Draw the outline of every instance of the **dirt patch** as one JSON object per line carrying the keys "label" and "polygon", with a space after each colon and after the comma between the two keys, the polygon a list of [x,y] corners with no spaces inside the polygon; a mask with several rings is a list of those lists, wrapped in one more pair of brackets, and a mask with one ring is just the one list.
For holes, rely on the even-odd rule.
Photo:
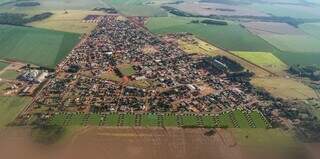
{"label": "dirt patch", "polygon": [[304,35],[306,34],[302,31],[292,26],[285,23],[266,22],[249,22],[247,23],[243,23],[242,25],[244,26],[251,32],[258,35],[268,35],[273,34],[288,35],[286,34],[295,35]]}

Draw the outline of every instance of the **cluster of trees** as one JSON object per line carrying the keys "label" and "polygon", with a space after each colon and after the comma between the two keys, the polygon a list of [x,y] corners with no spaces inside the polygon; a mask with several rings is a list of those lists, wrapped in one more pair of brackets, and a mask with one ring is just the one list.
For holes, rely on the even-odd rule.
{"label": "cluster of trees", "polygon": [[192,20],[191,23],[202,23],[210,25],[228,25],[228,23],[224,21],[221,21],[209,19],[206,19],[201,21],[197,20]]}
{"label": "cluster of trees", "polygon": [[110,14],[114,14],[118,13],[116,9],[114,8],[94,8],[93,11],[102,11]]}
{"label": "cluster of trees", "polygon": [[[170,13],[178,16],[189,17],[193,17],[206,18],[222,20],[230,20],[249,19],[258,21],[269,22],[275,22],[286,23],[292,26],[297,28],[300,24],[307,23],[311,23],[320,22],[320,18],[316,19],[309,18],[309,19],[298,18],[294,18],[285,16],[284,17],[276,16],[250,16],[230,15],[197,15],[185,12],[180,10],[173,7],[165,6],[163,6],[161,7]],[[217,24],[214,22],[206,21],[209,23],[207,24],[222,25],[227,25],[226,22],[221,23]],[[192,21],[195,22],[197,21]]]}
{"label": "cluster of trees", "polygon": [[293,65],[295,66],[291,66],[288,70],[288,72],[294,75],[297,75],[298,76],[310,78],[311,80],[318,81],[320,80],[320,67],[313,65],[309,66]]}
{"label": "cluster of trees", "polygon": [[22,2],[20,3],[16,3],[15,6],[20,7],[26,7],[37,6],[41,4],[38,2]]}
{"label": "cluster of trees", "polygon": [[36,21],[39,21],[47,18],[53,15],[54,14],[50,12],[46,12],[44,13],[38,14],[31,17],[27,17],[27,14],[13,13],[0,13],[0,24],[15,25],[19,26],[23,26],[24,24]]}

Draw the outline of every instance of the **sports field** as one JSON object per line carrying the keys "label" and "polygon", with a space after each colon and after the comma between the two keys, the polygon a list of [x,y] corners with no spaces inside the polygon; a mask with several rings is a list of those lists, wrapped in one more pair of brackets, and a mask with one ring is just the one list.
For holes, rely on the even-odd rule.
{"label": "sports field", "polygon": [[257,65],[267,69],[275,73],[280,73],[278,72],[284,71],[288,68],[287,65],[271,53],[267,52],[233,52],[234,54],[251,62]]}
{"label": "sports field", "polygon": [[202,39],[203,39],[220,47],[235,51],[264,51],[269,52],[275,49],[269,44],[256,35],[254,35],[239,25],[235,23],[230,23],[226,26],[219,26],[207,25],[199,23],[191,23],[191,21],[200,18],[190,18],[171,16],[173,17],[152,17],[146,24],[146,26],[151,32],[159,34],[171,33],[180,32],[188,32],[193,34]]}
{"label": "sports field", "polygon": [[31,102],[31,98],[19,97],[10,97],[0,96],[0,128],[4,127],[5,126],[14,120],[20,111],[30,102]]}
{"label": "sports field", "polygon": [[70,33],[64,32],[53,31],[44,29],[37,29],[29,27],[20,27],[16,26],[0,25],[0,58],[15,60],[42,66],[47,67],[54,68],[56,64],[60,62],[71,50],[79,41],[79,34]]}
{"label": "sports field", "polygon": [[235,110],[235,111],[226,113],[222,113],[215,116],[207,114],[206,115],[188,114],[166,114],[146,113],[142,114],[128,113],[120,113],[98,114],[93,113],[89,114],[69,113],[63,113],[57,114],[50,118],[48,123],[52,125],[69,126],[90,125],[99,126],[97,125],[103,126],[116,127],[114,126],[136,127],[136,126],[141,127],[207,127],[242,128],[267,128],[271,126],[264,116],[258,111],[253,111],[249,112],[240,110]]}

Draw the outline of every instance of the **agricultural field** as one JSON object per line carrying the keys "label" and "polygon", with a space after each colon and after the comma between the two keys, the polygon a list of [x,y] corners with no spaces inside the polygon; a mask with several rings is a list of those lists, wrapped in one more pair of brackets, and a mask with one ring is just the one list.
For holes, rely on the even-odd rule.
{"label": "agricultural field", "polygon": [[188,114],[179,115],[177,114],[163,114],[147,113],[143,114],[125,113],[96,114],[95,113],[87,114],[80,114],[74,113],[68,114],[62,113],[54,115],[49,119],[48,124],[52,125],[67,126],[79,126],[92,125],[96,126],[100,125],[110,127],[120,126],[133,127],[139,126],[142,127],[186,127],[184,128],[193,127],[207,127],[247,128],[269,128],[270,124],[260,112],[256,111],[247,112],[240,110],[236,110],[228,113],[222,113],[214,116],[207,114],[206,115]]}
{"label": "agricultural field", "polygon": [[300,5],[280,4],[274,4],[258,3],[254,3],[248,6],[248,7],[252,9],[260,11],[266,13],[271,14],[275,16],[287,16],[297,18],[317,18],[320,16],[320,12],[319,11],[320,7],[319,5],[307,6]]}
{"label": "agricultural field", "polygon": [[17,71],[13,70],[6,70],[2,72],[0,72],[0,78],[3,79],[10,80],[14,80],[18,77],[19,73]]}
{"label": "agricultural field", "polygon": [[288,66],[283,62],[271,53],[267,52],[233,52],[234,54],[251,62],[257,65],[267,69],[275,73],[280,73],[288,69]]}
{"label": "agricultural field", "polygon": [[193,18],[179,17],[174,16],[170,17],[152,17],[147,21],[146,26],[150,31],[157,34],[161,34],[183,32],[188,32],[193,34],[197,37],[223,48],[234,51],[264,51],[269,52],[275,50],[272,46],[257,36],[254,35],[242,27],[238,24],[230,22],[228,26],[217,26],[209,25],[198,23],[191,23],[192,20],[201,20],[201,18]]}
{"label": "agricultural field", "polygon": [[11,12],[22,13],[20,12],[27,13],[38,13],[48,11],[65,10],[91,10],[97,7],[103,7],[107,8],[109,7],[105,2],[98,0],[58,0],[60,1],[52,0],[37,0],[40,4],[39,6],[25,7],[18,7],[13,4],[4,5],[0,7],[1,12]]}
{"label": "agricultural field", "polygon": [[9,64],[5,62],[1,62],[0,60],[0,71],[9,65]]}
{"label": "agricultural field", "polygon": [[54,11],[53,13],[54,15],[44,20],[40,21],[33,22],[28,24],[28,26],[36,27],[37,28],[41,28],[59,31],[69,32],[82,34],[83,33],[88,33],[93,30],[96,26],[98,24],[94,23],[86,23],[81,21],[88,15],[104,15],[105,13],[97,11],[92,11],[72,10],[68,10],[68,13],[64,13],[66,12],[61,10],[62,11]]}
{"label": "agricultural field", "polygon": [[19,113],[25,106],[31,102],[31,98],[27,97],[22,97],[0,96],[0,128],[2,128],[14,120]]}
{"label": "agricultural field", "polygon": [[303,31],[311,36],[316,37],[314,38],[320,39],[320,23],[304,23],[306,24],[299,25],[299,29]]}
{"label": "agricultural field", "polygon": [[281,77],[268,77],[266,78],[253,78],[251,81],[252,84],[258,87],[261,87],[265,89],[269,92],[274,96],[276,97],[280,97],[286,99],[292,99],[290,100],[300,99],[317,98],[317,95],[313,89],[306,85],[294,79]]}
{"label": "agricultural field", "polygon": [[6,25],[0,25],[0,58],[20,61],[50,68],[54,68],[71,50],[79,41],[79,34],[70,33],[64,32],[53,31],[44,29],[38,29],[27,27],[10,26]]}
{"label": "agricultural field", "polygon": [[130,0],[126,1],[122,0],[102,0],[110,6],[114,7],[116,9],[121,13],[125,15],[132,16],[167,16],[168,14],[162,9],[160,7],[159,1],[156,1],[159,3],[152,3],[152,1],[138,0]]}

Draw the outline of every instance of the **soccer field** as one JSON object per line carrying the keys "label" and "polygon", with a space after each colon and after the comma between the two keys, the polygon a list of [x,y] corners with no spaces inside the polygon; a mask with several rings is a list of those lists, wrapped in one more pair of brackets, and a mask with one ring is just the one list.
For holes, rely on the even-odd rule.
{"label": "soccer field", "polygon": [[47,29],[37,29],[29,27],[10,26],[6,25],[0,25],[0,58],[20,61],[46,67],[53,68],[66,56],[79,41],[79,34],[46,30]]}

